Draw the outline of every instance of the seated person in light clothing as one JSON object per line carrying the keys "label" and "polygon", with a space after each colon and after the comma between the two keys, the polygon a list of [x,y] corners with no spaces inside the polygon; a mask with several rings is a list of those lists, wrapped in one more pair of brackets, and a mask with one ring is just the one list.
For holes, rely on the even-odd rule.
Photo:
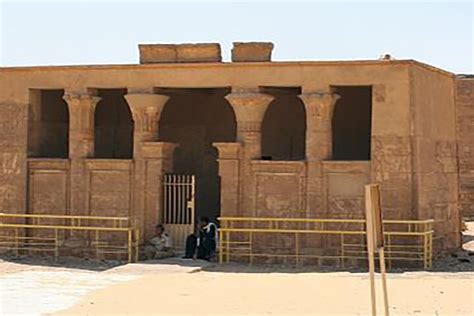
{"label": "seated person in light clothing", "polygon": [[156,227],[156,236],[149,241],[144,250],[146,256],[148,260],[153,259],[160,259],[174,256],[172,249],[172,242],[171,238],[168,233],[166,233],[163,225],[159,224]]}

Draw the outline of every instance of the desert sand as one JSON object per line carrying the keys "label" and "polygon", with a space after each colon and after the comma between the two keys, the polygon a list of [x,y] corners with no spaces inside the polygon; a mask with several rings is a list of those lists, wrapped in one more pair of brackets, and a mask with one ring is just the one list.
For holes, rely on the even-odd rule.
{"label": "desert sand", "polygon": [[[367,274],[333,273],[266,273],[237,273],[199,272],[190,274],[178,274],[148,275],[132,281],[114,285],[87,295],[80,303],[68,310],[58,313],[58,315],[93,315],[106,314],[141,315],[146,314],[169,315],[305,315],[366,315],[370,313],[370,304]],[[474,274],[468,273],[452,274],[415,272],[389,276],[390,310],[397,315],[474,315]]]}

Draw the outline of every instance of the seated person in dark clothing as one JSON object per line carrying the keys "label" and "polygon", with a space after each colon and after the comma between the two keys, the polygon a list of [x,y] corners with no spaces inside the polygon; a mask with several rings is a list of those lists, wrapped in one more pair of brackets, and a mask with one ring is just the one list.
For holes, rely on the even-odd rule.
{"label": "seated person in dark clothing", "polygon": [[217,227],[214,223],[210,222],[208,217],[201,217],[200,222],[196,229],[195,233],[188,236],[186,242],[185,258],[191,259],[194,258],[200,259],[209,260],[213,258],[216,251],[216,245]]}
{"label": "seated person in dark clothing", "polygon": [[198,246],[199,237],[200,233],[200,225],[196,223],[195,228],[193,233],[187,236],[185,248],[185,255],[183,258],[189,259],[193,259],[195,258],[196,250]]}

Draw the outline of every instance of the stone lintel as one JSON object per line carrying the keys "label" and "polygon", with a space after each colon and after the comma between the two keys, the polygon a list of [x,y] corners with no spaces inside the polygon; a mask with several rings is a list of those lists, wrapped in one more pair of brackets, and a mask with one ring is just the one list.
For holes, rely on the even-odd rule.
{"label": "stone lintel", "polygon": [[52,170],[68,170],[70,166],[69,161],[68,159],[48,158],[28,158],[27,161],[28,169],[33,170],[37,169],[40,170],[45,170],[43,169]]}

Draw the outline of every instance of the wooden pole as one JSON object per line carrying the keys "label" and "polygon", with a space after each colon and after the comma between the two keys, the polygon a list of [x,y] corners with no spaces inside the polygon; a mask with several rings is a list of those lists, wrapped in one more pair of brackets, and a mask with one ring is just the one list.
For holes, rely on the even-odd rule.
{"label": "wooden pole", "polygon": [[388,292],[387,289],[386,272],[384,246],[383,222],[380,199],[380,190],[377,184],[365,185],[366,217],[366,224],[367,246],[369,265],[369,276],[370,280],[372,315],[376,316],[376,305],[375,282],[375,252],[379,252],[379,260],[383,291],[384,309],[384,315],[389,316]]}
{"label": "wooden pole", "polygon": [[387,289],[386,272],[385,260],[384,247],[381,247],[379,251],[380,272],[381,273],[383,292],[385,316],[389,316],[389,310],[388,293]]}
{"label": "wooden pole", "polygon": [[375,280],[375,274],[374,239],[373,218],[372,213],[372,209],[371,186],[366,184],[365,188],[365,192],[366,198],[365,197],[366,207],[366,225],[367,247],[368,258],[369,270],[370,290],[371,296],[371,302],[372,316],[376,316],[376,303]]}

